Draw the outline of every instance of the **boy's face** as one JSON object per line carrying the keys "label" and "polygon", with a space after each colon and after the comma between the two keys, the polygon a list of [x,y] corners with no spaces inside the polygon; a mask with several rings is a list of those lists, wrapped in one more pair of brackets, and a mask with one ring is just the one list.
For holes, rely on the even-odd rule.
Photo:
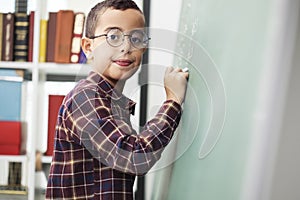
{"label": "boy's face", "polygon": [[[138,69],[140,65],[143,52],[144,54],[145,49],[140,49],[136,48],[132,45],[128,36],[125,36],[123,44],[117,46],[113,46],[107,43],[105,36],[92,39],[84,39],[82,45],[86,53],[91,53],[93,57],[93,66],[96,71],[104,76],[111,84],[115,86],[118,82],[122,84],[135,73]],[[109,8],[101,15],[95,30],[95,36],[99,35],[106,34],[112,29],[117,29],[121,31],[126,35],[130,34],[131,30],[144,28],[144,16],[138,11],[133,9],[121,10],[117,10]]]}

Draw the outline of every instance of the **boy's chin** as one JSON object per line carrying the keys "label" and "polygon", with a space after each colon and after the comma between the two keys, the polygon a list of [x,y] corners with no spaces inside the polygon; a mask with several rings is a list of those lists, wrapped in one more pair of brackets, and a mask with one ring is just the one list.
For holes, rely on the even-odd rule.
{"label": "boy's chin", "polygon": [[111,74],[111,76],[117,80],[124,81],[128,80],[130,78],[136,73],[138,69],[134,69],[136,68],[132,69],[131,69],[127,71],[121,71],[115,72],[114,70]]}
{"label": "boy's chin", "polygon": [[102,74],[106,80],[108,80],[111,84],[115,85],[119,84],[123,84],[130,78],[135,74],[133,73],[128,74],[116,75],[106,75],[105,73],[103,74]]}

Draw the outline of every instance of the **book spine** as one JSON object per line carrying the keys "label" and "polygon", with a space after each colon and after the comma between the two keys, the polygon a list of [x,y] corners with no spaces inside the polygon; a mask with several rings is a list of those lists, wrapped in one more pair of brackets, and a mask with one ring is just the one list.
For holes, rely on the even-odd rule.
{"label": "book spine", "polygon": [[65,96],[63,95],[49,95],[48,97],[49,101],[48,110],[48,134],[47,149],[45,153],[46,155],[51,156],[53,152],[54,147],[54,143],[55,131],[58,114],[59,109],[62,103]]}
{"label": "book spine", "polygon": [[77,12],[76,14],[75,12],[75,17],[73,31],[72,42],[71,53],[71,57],[70,59],[71,63],[78,63],[80,58],[81,43],[81,39],[83,34],[84,23],[85,19],[85,14],[81,12]]}
{"label": "book spine", "polygon": [[55,53],[54,58],[55,62],[60,63],[70,63],[71,51],[71,45],[73,33],[74,19],[74,12],[71,10],[59,10],[57,14],[56,34],[55,41]]}
{"label": "book spine", "polygon": [[1,94],[0,103],[0,120],[13,121],[20,121],[21,117],[21,106],[22,85],[24,77],[24,70],[2,69],[0,69],[0,96]]}
{"label": "book spine", "polygon": [[0,144],[13,145],[20,145],[21,143],[21,122],[19,121],[14,121],[0,120],[0,128],[1,132],[0,137]]}
{"label": "book spine", "polygon": [[39,62],[46,62],[46,52],[47,36],[47,25],[48,21],[44,19],[41,19],[40,22],[40,38],[39,55]]}
{"label": "book spine", "polygon": [[27,61],[28,55],[28,50],[29,30],[29,18],[27,14],[25,13],[15,13],[15,17],[14,36],[14,61]]}
{"label": "book spine", "polygon": [[82,49],[81,47],[80,52],[79,59],[79,63],[86,64],[87,63],[87,59],[85,54]]}
{"label": "book spine", "polygon": [[3,43],[2,45],[3,39],[3,15],[5,14],[1,13],[0,14],[0,60],[2,57],[2,53]]}
{"label": "book spine", "polygon": [[1,60],[6,61],[13,61],[13,46],[14,41],[13,37],[14,31],[14,14],[12,13],[5,13],[3,19],[3,30],[2,51],[2,55]]}
{"label": "book spine", "polygon": [[15,0],[15,12],[20,13],[27,13],[27,9],[28,5],[27,1],[29,0]]}
{"label": "book spine", "polygon": [[28,50],[28,61],[31,62],[33,61],[33,46],[34,30],[34,22],[35,12],[33,11],[31,11],[29,15],[29,35]]}
{"label": "book spine", "polygon": [[55,43],[56,31],[56,24],[57,12],[50,12],[49,15],[48,25],[47,28],[47,32],[52,34],[48,34],[47,39],[47,44],[46,57],[46,61],[49,62],[54,62]]}

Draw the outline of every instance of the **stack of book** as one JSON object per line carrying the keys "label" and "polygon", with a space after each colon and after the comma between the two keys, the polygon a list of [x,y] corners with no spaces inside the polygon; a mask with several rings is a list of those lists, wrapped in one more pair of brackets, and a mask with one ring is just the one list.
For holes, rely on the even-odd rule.
{"label": "stack of book", "polygon": [[0,39],[1,43],[0,48],[0,57],[1,61],[21,61],[23,62],[28,61],[32,61],[33,36],[33,27],[34,11],[29,14],[22,12],[19,13],[0,13]]}
{"label": "stack of book", "polygon": [[21,139],[21,105],[22,83],[24,74],[23,70],[0,69],[0,92],[1,96],[0,101],[0,155],[20,155]]}
{"label": "stack of book", "polygon": [[84,55],[81,50],[81,37],[82,37],[85,19],[85,14],[81,12],[75,12],[72,10],[60,10],[57,12],[50,12],[48,21],[43,19],[40,22],[40,41],[39,62],[45,62],[68,63],[85,63]]}
{"label": "stack of book", "polygon": [[0,13],[0,61],[12,61],[33,62],[33,42],[35,34],[40,34],[39,57],[39,62],[73,63],[86,63],[86,59],[85,56],[81,50],[80,41],[82,36],[85,19],[85,14],[81,12],[75,12],[72,10],[59,10],[58,12],[49,12],[49,19],[40,19],[40,32],[38,33],[34,33],[34,28],[35,12],[31,11],[29,14],[25,13]]}

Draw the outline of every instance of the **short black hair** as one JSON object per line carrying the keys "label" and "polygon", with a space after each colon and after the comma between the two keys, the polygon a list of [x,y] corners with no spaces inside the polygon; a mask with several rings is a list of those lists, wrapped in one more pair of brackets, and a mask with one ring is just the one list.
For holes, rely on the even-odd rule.
{"label": "short black hair", "polygon": [[106,9],[111,8],[119,10],[133,9],[137,10],[142,13],[143,13],[134,1],[130,0],[105,0],[101,2],[100,2],[93,7],[88,14],[85,26],[85,37],[89,38],[93,36],[96,28],[97,23],[99,19],[99,14],[100,12],[104,12]]}

